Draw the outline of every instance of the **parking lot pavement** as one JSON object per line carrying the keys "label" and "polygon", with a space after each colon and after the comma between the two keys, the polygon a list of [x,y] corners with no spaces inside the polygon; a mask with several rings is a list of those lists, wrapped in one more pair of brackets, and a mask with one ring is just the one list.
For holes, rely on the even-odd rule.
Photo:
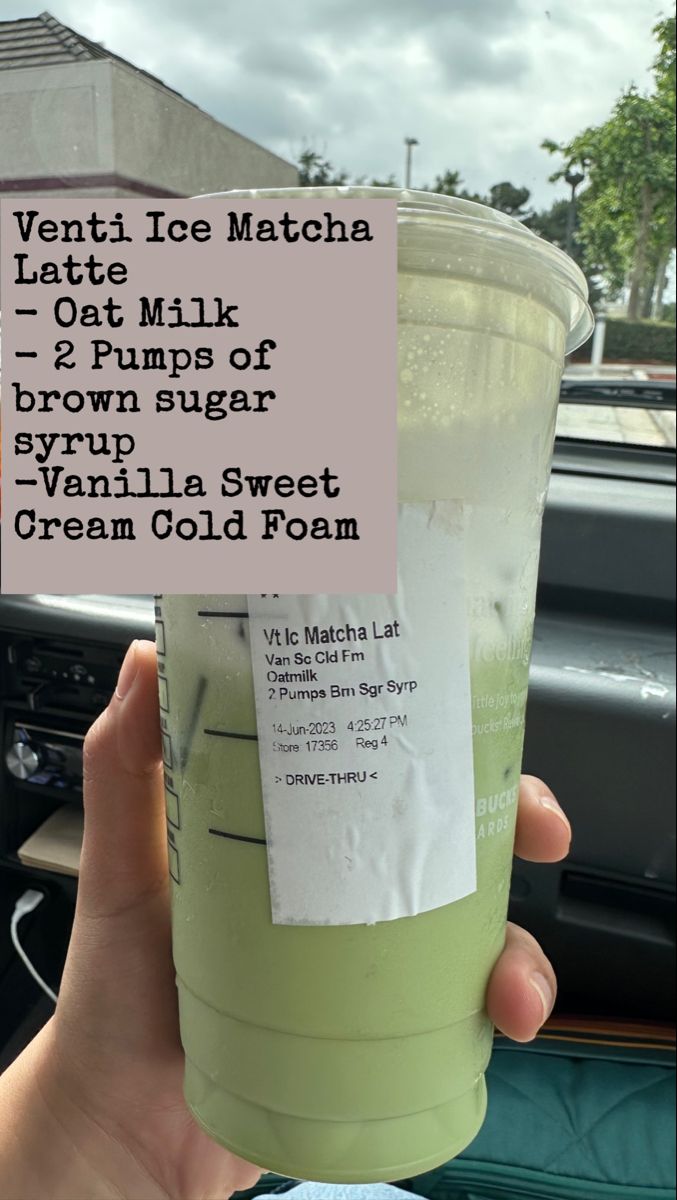
{"label": "parking lot pavement", "polygon": [[674,412],[655,411],[607,406],[586,406],[567,403],[561,403],[558,411],[557,436],[618,443],[675,447],[676,422]]}
{"label": "parking lot pavement", "polygon": [[[618,443],[661,446],[676,448],[676,427],[675,412],[618,407],[561,403],[558,411],[557,436]],[[567,364],[563,379],[609,381],[616,379],[635,379],[639,381],[654,379],[675,380],[675,367],[667,364],[606,363],[594,368],[588,363]]]}
{"label": "parking lot pavement", "polygon": [[580,380],[591,379],[602,380],[607,379],[638,379],[642,380],[657,379],[675,380],[677,369],[675,365],[658,363],[635,363],[607,362],[594,366],[588,362],[567,362],[564,372],[564,378]]}

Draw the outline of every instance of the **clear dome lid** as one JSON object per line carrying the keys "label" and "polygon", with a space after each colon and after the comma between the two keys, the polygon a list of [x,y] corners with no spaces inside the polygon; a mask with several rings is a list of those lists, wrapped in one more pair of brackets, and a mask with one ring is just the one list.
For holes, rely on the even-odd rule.
{"label": "clear dome lid", "polygon": [[[236,190],[202,196],[198,199],[368,200],[386,199],[397,200],[400,254],[416,256],[417,247],[424,244],[431,269],[485,278],[494,272],[498,284],[533,294],[555,306],[567,325],[566,349],[569,353],[586,341],[592,331],[594,320],[589,306],[587,280],[578,265],[558,247],[540,237],[514,217],[473,201],[435,193],[396,188],[356,186],[343,186]],[[451,234],[455,236],[456,252],[452,262],[441,263],[450,255],[441,253]]]}

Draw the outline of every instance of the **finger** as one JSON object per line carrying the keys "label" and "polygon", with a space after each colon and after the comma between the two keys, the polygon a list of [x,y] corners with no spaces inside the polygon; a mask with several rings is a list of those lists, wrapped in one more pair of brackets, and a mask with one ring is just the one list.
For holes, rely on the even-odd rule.
{"label": "finger", "polygon": [[526,860],[536,862],[556,862],[567,856],[570,846],[572,833],[570,823],[551,790],[538,778],[528,775],[522,775],[520,783],[515,845],[515,854]]}
{"label": "finger", "polygon": [[556,995],[556,978],[553,968],[536,941],[528,932],[508,922],[505,948],[493,971],[487,993],[487,1007],[490,1018],[500,1031],[520,1043],[532,1040],[552,1010]]}
{"label": "finger", "polygon": [[113,914],[133,907],[139,900],[166,885],[167,857],[155,650],[151,642],[132,642],[121,668],[116,691],[109,704],[87,734],[84,755],[85,830],[80,872],[79,903],[89,916]]}

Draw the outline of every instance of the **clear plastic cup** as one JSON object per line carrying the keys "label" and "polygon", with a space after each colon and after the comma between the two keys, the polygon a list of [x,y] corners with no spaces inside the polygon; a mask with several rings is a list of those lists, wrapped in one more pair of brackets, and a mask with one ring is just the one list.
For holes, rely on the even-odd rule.
{"label": "clear plastic cup", "polygon": [[[564,354],[586,339],[592,326],[583,274],[565,255],[504,214],[455,198],[392,189],[334,188],[223,194],[224,203],[235,197],[342,198],[396,196],[399,222],[399,492],[403,507],[453,501],[462,506],[464,599],[469,659],[477,889],[460,899],[410,916],[368,924],[273,924],[247,600],[246,596],[158,596],[158,644],[167,780],[169,851],[173,883],[173,940],[186,1066],[185,1094],[196,1120],[218,1141],[257,1165],[294,1177],[341,1182],[392,1180],[423,1172],[458,1154],[477,1135],[486,1107],[485,1071],[494,1035],[484,1007],[487,982],[504,940],[541,530]],[[317,598],[323,613],[351,613],[349,599]],[[421,621],[411,634],[423,645],[429,630]]]}

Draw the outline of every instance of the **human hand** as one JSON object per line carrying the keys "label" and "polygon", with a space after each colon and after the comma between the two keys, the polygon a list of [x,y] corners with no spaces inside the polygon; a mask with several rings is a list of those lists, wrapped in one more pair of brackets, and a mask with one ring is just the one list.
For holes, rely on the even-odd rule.
{"label": "human hand", "polygon": [[[515,1041],[528,1042],[534,1038],[554,1007],[557,985],[554,969],[534,937],[529,932],[508,921],[504,949],[492,972],[487,992],[487,1010],[492,1021],[500,1031]],[[539,778],[523,774],[520,781],[515,843],[515,854],[524,860],[543,863],[560,861],[568,855],[571,839],[571,825],[550,789]]]}
{"label": "human hand", "polygon": [[[75,919],[55,1015],[0,1081],[0,1200],[192,1200],[220,1200],[255,1183],[261,1172],[219,1146],[196,1125],[183,1100],[183,1056],[179,1039],[177,1000],[171,951],[170,909],[155,649],[150,642],[135,642],[125,658],[114,697],[87,734],[84,757],[85,824]],[[14,1126],[15,1149],[9,1137],[8,1191],[3,1191],[3,1109]]]}
{"label": "human hand", "polygon": [[[16,1065],[29,1088],[31,1073],[38,1078],[43,1115],[57,1127],[83,1173],[80,1193],[71,1183],[49,1194],[57,1200],[97,1200],[114,1196],[134,1200],[216,1200],[253,1184],[261,1172],[212,1142],[193,1122],[182,1095],[183,1058],[180,1044],[171,949],[164,804],[154,647],[142,642],[131,647],[122,668],[117,692],[87,737],[85,758],[85,830],[75,922],[55,1016]],[[491,1020],[509,1036],[523,1041],[533,1037],[551,1009],[555,993],[555,974],[532,936],[509,924],[505,949],[492,974],[487,1000]],[[566,855],[570,837],[568,822],[553,806],[555,798],[540,781],[524,776],[520,790],[516,852],[534,861],[554,861]],[[46,1194],[37,1187],[29,1200]]]}

